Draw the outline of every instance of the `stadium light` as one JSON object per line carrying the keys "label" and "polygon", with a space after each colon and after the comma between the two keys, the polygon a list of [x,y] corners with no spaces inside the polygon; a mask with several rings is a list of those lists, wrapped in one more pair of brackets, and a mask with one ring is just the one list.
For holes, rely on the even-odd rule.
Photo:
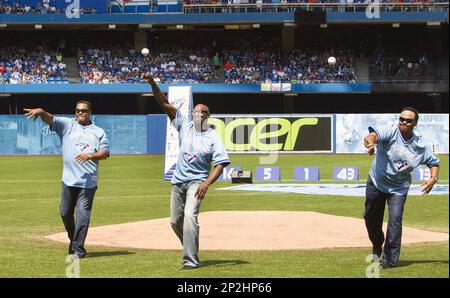
{"label": "stadium light", "polygon": [[328,27],[327,24],[320,24],[320,28],[327,28]]}
{"label": "stadium light", "polygon": [[260,24],[253,24],[252,27],[255,28],[260,28]]}
{"label": "stadium light", "polygon": [[224,29],[227,30],[237,30],[239,29],[239,25],[233,24],[229,25],[224,25]]}
{"label": "stadium light", "polygon": [[440,27],[441,23],[439,21],[435,22],[437,21],[429,21],[431,22],[427,22],[427,26],[432,27]]}
{"label": "stadium light", "polygon": [[154,96],[154,94],[152,93],[143,93],[145,94],[141,94],[141,96],[147,97]]}
{"label": "stadium light", "polygon": [[394,28],[399,28],[400,26],[400,24],[398,23],[393,23],[392,26]]}
{"label": "stadium light", "polygon": [[283,95],[293,97],[295,96],[298,96],[298,93],[286,93]]}
{"label": "stadium light", "polygon": [[176,29],[182,29],[185,27],[181,24],[177,25],[176,24]]}
{"label": "stadium light", "polygon": [[152,28],[153,26],[153,24],[139,24],[139,28],[145,29],[146,28]]}
{"label": "stadium light", "polygon": [[116,25],[114,24],[109,24],[108,27],[108,29],[116,29]]}
{"label": "stadium light", "polygon": [[287,23],[284,23],[284,26],[287,27],[295,27],[298,25],[294,23],[289,23],[291,22]]}
{"label": "stadium light", "polygon": [[9,97],[12,95],[9,93],[0,93],[0,97]]}
{"label": "stadium light", "polygon": [[7,26],[7,24],[0,24],[0,28],[6,28]]}
{"label": "stadium light", "polygon": [[43,28],[42,24],[35,24],[35,29],[42,29]]}

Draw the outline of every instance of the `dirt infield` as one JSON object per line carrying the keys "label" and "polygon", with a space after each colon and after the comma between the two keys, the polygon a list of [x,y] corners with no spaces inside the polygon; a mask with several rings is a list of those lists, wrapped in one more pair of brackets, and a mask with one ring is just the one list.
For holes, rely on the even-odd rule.
{"label": "dirt infield", "polygon": [[[201,250],[281,250],[335,248],[364,247],[371,247],[363,219],[323,214],[314,212],[274,211],[212,211],[199,213],[200,229],[200,244]],[[114,247],[123,247],[153,249],[180,249],[181,245],[171,228],[169,218],[159,219],[90,228],[86,242],[87,245],[100,245]],[[403,227],[402,244],[441,241],[449,241],[449,233],[431,232],[407,227]],[[46,238],[56,241],[68,243],[66,232],[46,236]]]}

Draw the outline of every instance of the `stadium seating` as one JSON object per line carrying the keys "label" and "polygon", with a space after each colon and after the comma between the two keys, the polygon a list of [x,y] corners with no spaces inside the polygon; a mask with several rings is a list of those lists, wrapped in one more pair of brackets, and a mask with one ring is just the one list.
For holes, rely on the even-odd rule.
{"label": "stadium seating", "polygon": [[68,81],[65,64],[61,57],[59,57],[60,61],[58,61],[58,54],[56,50],[47,48],[47,47],[36,44],[34,48],[26,47],[20,44],[15,45],[5,46],[0,48],[0,75],[2,83],[19,84],[47,82],[50,83],[63,83]]}

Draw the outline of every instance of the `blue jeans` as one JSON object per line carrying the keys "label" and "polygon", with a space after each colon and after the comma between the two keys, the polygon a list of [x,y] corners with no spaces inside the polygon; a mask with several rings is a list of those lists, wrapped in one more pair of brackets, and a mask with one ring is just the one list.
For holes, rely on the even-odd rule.
{"label": "blue jeans", "polygon": [[[369,176],[366,186],[366,196],[364,218],[369,237],[372,243],[374,248],[382,247],[384,241],[383,257],[382,255],[383,263],[387,263],[392,266],[396,266],[398,262],[400,254],[402,231],[402,218],[407,195],[390,194],[384,193],[378,190],[373,183]],[[386,242],[382,228],[383,220],[386,201],[388,205],[389,216],[387,229]]]}
{"label": "blue jeans", "polygon": [[203,181],[195,180],[190,182],[175,184],[172,187],[170,206],[171,225],[173,230],[180,240],[183,246],[183,258],[184,266],[199,267],[200,263],[198,255],[199,247],[199,228],[198,217],[200,205],[202,200],[196,198],[195,193],[202,182]]}
{"label": "blue jeans", "polygon": [[[81,188],[68,186],[62,183],[60,210],[61,217],[70,240],[69,253],[76,254],[81,257],[85,257],[86,251],[84,245],[88,230],[93,202],[94,197],[97,187],[90,189]],[[75,209],[76,207],[76,223],[74,217]]]}

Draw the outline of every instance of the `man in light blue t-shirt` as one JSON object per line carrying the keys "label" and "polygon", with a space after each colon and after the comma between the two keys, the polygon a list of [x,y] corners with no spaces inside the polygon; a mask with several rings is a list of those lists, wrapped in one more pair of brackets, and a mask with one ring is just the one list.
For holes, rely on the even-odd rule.
{"label": "man in light blue t-shirt", "polygon": [[[75,118],[56,117],[40,108],[30,109],[24,109],[28,118],[40,118],[51,127],[52,131],[56,132],[61,139],[63,160],[62,189],[61,196],[60,213],[70,241],[68,252],[76,258],[82,258],[87,254],[84,245],[88,230],[93,202],[98,180],[98,161],[109,157],[109,142],[103,129],[95,125],[91,120],[91,104],[85,100],[76,102]],[[76,208],[76,222],[73,216]]]}
{"label": "man in light blue t-shirt", "polygon": [[[366,186],[366,197],[364,218],[369,237],[373,245],[372,253],[380,258],[382,254],[382,265],[384,269],[397,266],[400,254],[402,230],[402,219],[405,202],[411,182],[411,172],[420,165],[426,165],[430,168],[431,176],[429,180],[422,184],[422,194],[427,195],[431,190],[438,179],[439,169],[439,160],[433,153],[430,147],[426,145],[422,137],[414,133],[413,129],[417,125],[419,117],[418,111],[410,107],[405,107],[401,112],[398,125],[386,128],[375,128],[369,127],[369,135],[365,137],[364,144],[370,155],[374,154],[376,145],[376,156],[372,164]],[[389,213],[386,241],[382,229],[383,219],[386,202],[388,203]]]}
{"label": "man in light blue t-shirt", "polygon": [[[198,254],[199,246],[199,228],[198,217],[200,205],[205,196],[209,186],[217,180],[223,170],[230,162],[226,151],[219,137],[207,124],[207,120],[210,114],[209,109],[206,105],[198,104],[194,107],[192,121],[169,103],[166,97],[161,91],[151,76],[143,78],[151,85],[156,102],[167,114],[172,121],[172,123],[179,133],[179,141],[180,145],[179,156],[172,179],[172,189],[170,207],[172,228],[180,240],[183,246],[183,270],[194,269],[200,266]],[[210,174],[211,162],[215,168]]]}

